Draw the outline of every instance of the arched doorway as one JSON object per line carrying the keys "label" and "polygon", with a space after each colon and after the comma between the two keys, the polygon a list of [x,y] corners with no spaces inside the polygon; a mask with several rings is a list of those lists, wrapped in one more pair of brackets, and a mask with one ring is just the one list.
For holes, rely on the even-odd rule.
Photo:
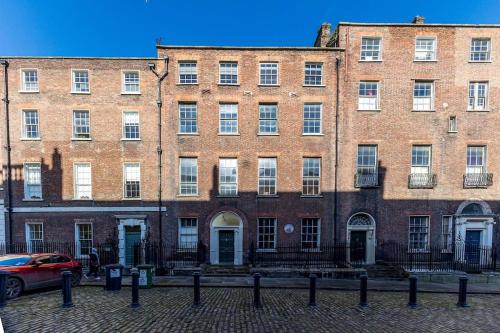
{"label": "arched doorway", "polygon": [[493,225],[495,224],[494,215],[489,205],[484,201],[478,200],[472,201],[463,201],[458,208],[456,213],[455,234],[455,241],[459,243],[463,242],[471,244],[473,243],[479,246],[492,246],[493,238]]}
{"label": "arched doorway", "polygon": [[243,265],[243,226],[242,219],[236,213],[230,212],[221,212],[212,218],[210,225],[210,260],[211,264],[239,265]]}
{"label": "arched doorway", "polygon": [[[371,264],[375,263],[375,248],[376,244],[375,233],[375,221],[373,217],[366,213],[355,213],[349,219],[347,225],[347,241],[353,249],[357,250],[350,254],[350,261],[361,261],[367,264]],[[358,249],[364,249],[361,253]]]}

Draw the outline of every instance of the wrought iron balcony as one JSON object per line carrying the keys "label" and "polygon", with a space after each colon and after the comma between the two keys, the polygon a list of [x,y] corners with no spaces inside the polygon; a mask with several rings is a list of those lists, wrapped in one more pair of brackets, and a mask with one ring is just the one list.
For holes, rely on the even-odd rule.
{"label": "wrought iron balcony", "polygon": [[413,173],[408,176],[408,188],[413,189],[430,189],[434,188],[437,184],[437,176],[436,174],[424,173]]}
{"label": "wrought iron balcony", "polygon": [[366,170],[357,170],[355,174],[355,180],[354,178],[356,188],[371,188],[378,187],[379,185],[379,175],[378,170],[371,170],[367,172]]}
{"label": "wrought iron balcony", "polygon": [[464,175],[464,188],[485,188],[493,185],[493,174],[491,173],[469,173]]}

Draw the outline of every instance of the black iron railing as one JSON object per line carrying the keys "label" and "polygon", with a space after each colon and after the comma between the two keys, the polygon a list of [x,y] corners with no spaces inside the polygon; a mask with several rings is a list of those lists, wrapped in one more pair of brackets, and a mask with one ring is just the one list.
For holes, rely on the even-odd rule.
{"label": "black iron railing", "polygon": [[415,174],[410,174],[408,177],[408,187],[411,189],[429,189],[434,188],[437,184],[437,175],[435,174],[430,174],[424,173],[420,174],[414,173]]}
{"label": "black iron railing", "polygon": [[370,171],[368,172],[365,170],[359,171],[361,170],[357,170],[355,174],[354,181],[356,189],[357,188],[369,188],[378,187],[379,185],[379,174],[377,170]]}
{"label": "black iron railing", "polygon": [[464,188],[483,188],[488,187],[493,185],[493,174],[491,173],[468,173],[464,175],[464,182],[463,184]]}

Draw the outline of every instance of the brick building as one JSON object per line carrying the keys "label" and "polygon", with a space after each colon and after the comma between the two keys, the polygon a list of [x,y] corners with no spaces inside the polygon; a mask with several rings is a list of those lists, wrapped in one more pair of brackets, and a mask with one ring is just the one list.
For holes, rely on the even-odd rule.
{"label": "brick building", "polygon": [[[374,24],[340,23],[332,34],[328,23],[321,26],[314,47],[186,47],[157,45],[157,58],[61,58],[7,57],[0,76],[8,75],[10,103],[4,103],[2,119],[8,106],[10,144],[2,127],[3,147],[11,146],[12,172],[11,202],[7,201],[7,242],[67,240],[77,242],[83,254],[91,243],[117,241],[122,263],[131,263],[131,244],[141,239],[158,240],[190,248],[200,240],[208,246],[210,263],[244,264],[251,244],[263,251],[294,242],[307,249],[338,240],[364,245],[366,252],[358,259],[373,263],[377,243],[395,241],[408,245],[412,250],[424,250],[431,244],[441,244],[445,251],[453,239],[464,239],[491,247],[497,240],[498,187],[494,181],[497,167],[495,135],[499,82],[493,74],[499,70],[497,51],[492,47],[500,38],[499,26],[426,24],[418,16],[412,24]],[[168,73],[161,82],[152,72]],[[0,86],[0,95],[5,96],[5,85]]]}

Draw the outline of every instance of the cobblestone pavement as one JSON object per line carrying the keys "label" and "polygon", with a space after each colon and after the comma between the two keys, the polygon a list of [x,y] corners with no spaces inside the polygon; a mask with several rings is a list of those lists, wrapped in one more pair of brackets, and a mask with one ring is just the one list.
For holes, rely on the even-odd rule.
{"label": "cobblestone pavement", "polygon": [[6,332],[241,332],[441,332],[500,332],[500,295],[470,295],[468,299],[469,308],[456,308],[456,295],[446,294],[419,294],[420,307],[414,310],[407,307],[407,293],[369,292],[369,308],[361,309],[357,308],[358,292],[322,290],[318,292],[318,307],[307,307],[308,290],[274,289],[262,289],[263,308],[254,310],[252,288],[202,288],[202,304],[196,308],[192,308],[192,288],[157,288],[140,291],[141,307],[136,309],[129,308],[131,288],[124,288],[119,292],[106,292],[102,288],[82,287],[73,290],[74,307],[66,309],[60,307],[62,299],[60,290],[48,291],[24,296],[9,302],[6,307],[0,310],[0,315]]}

